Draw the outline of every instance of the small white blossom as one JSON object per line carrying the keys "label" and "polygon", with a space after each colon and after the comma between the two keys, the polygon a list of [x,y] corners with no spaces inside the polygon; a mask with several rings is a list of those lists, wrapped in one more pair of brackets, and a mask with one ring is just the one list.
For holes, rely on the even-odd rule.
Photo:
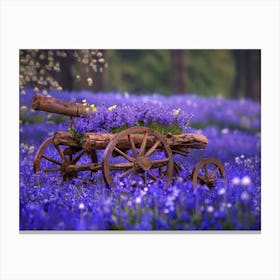
{"label": "small white blossom", "polygon": [[249,186],[251,184],[251,180],[249,176],[244,176],[241,180],[242,187],[243,186]]}
{"label": "small white blossom", "polygon": [[228,128],[224,128],[224,130],[223,128],[221,132],[223,133],[221,134],[226,134],[230,131],[229,130]]}
{"label": "small white blossom", "polygon": [[80,203],[78,207],[80,210],[84,210],[85,208],[85,207],[84,203]]}
{"label": "small white blossom", "polygon": [[239,177],[234,177],[231,181],[233,185],[239,185],[241,181]]}
{"label": "small white blossom", "polygon": [[245,192],[242,192],[240,197],[241,199],[241,200],[245,201],[249,199],[249,197],[250,197],[248,192],[244,191]]}
{"label": "small white blossom", "polygon": [[27,111],[27,106],[23,105],[20,107],[21,112],[22,111],[23,112]]}
{"label": "small white blossom", "polygon": [[210,205],[210,206],[207,207],[207,211],[208,213],[212,213],[214,211],[214,207]]}
{"label": "small white blossom", "polygon": [[163,211],[165,214],[169,213],[169,209],[165,208]]}
{"label": "small white blossom", "polygon": [[218,192],[219,195],[224,195],[226,192],[225,188],[221,188]]}

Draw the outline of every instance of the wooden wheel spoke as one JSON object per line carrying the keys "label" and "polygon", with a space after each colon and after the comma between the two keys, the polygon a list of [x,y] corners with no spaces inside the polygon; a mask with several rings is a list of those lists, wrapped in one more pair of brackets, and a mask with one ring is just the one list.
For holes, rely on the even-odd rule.
{"label": "wooden wheel spoke", "polygon": [[58,168],[46,168],[41,171],[47,172],[51,172],[60,171],[61,169],[61,167],[56,167]]}
{"label": "wooden wheel spoke", "polygon": [[142,179],[145,185],[147,184],[147,177],[144,175],[140,175],[140,176]]}
{"label": "wooden wheel spoke", "polygon": [[149,157],[156,149],[159,145],[160,143],[159,139],[157,142],[156,140],[156,143],[146,152],[145,156]]}
{"label": "wooden wheel spoke", "polygon": [[113,149],[126,159],[131,162],[133,162],[135,159],[129,156],[125,153],[116,147]]}
{"label": "wooden wheel spoke", "polygon": [[128,138],[130,143],[132,152],[135,158],[136,156],[137,158],[137,152],[134,140],[133,139],[133,135],[132,134],[128,134]]}
{"label": "wooden wheel spoke", "polygon": [[128,180],[131,184],[131,182],[135,175],[135,171],[133,169],[133,173],[132,171],[129,176]]}
{"label": "wooden wheel spoke", "polygon": [[128,169],[127,170],[119,175],[117,176],[120,178],[122,178],[129,174],[129,173],[133,171],[133,167]]}
{"label": "wooden wheel spoke", "polygon": [[110,164],[109,167],[110,170],[121,170],[129,168],[129,169],[133,168],[134,164],[130,162],[126,162],[128,163],[122,163]]}
{"label": "wooden wheel spoke", "polygon": [[213,171],[211,174],[209,178],[212,179],[214,178],[216,174],[219,169],[218,165]]}
{"label": "wooden wheel spoke", "polygon": [[148,132],[145,132],[143,137],[139,153],[140,156],[143,156],[145,151],[146,145],[147,144]]}
{"label": "wooden wheel spoke", "polygon": [[71,162],[76,163],[77,163],[82,156],[86,153],[86,150],[82,150],[76,158]]}
{"label": "wooden wheel spoke", "polygon": [[197,176],[198,179],[205,183],[207,183],[207,179],[205,177],[201,176]]}
{"label": "wooden wheel spoke", "polygon": [[158,175],[161,176],[162,172],[162,167],[159,167],[158,170]]}
{"label": "wooden wheel spoke", "polygon": [[169,161],[169,159],[164,159],[160,160],[152,160],[150,161],[152,165],[151,169],[152,168],[157,168],[165,166]]}
{"label": "wooden wheel spoke", "polygon": [[97,155],[95,150],[92,150],[90,154],[91,159],[92,163],[98,163],[98,160]]}
{"label": "wooden wheel spoke", "polygon": [[60,145],[54,145],[56,149],[64,162],[65,160],[65,156],[64,156],[63,152],[59,146]]}
{"label": "wooden wheel spoke", "polygon": [[[199,162],[197,164],[193,170],[191,177],[192,177],[193,186],[196,187],[199,181],[206,185],[210,188],[212,188],[216,186],[219,179],[223,180],[227,185],[227,180],[225,170],[222,163],[218,160],[215,158],[206,158],[204,159],[203,159]],[[207,168],[209,165],[214,167],[209,169]],[[217,172],[219,172],[220,178],[217,178],[218,176]]]}
{"label": "wooden wheel spoke", "polygon": [[209,176],[208,171],[207,164],[205,164],[204,167],[205,174],[205,178],[208,178],[208,174]]}
{"label": "wooden wheel spoke", "polygon": [[58,165],[61,165],[61,163],[54,159],[47,156],[43,154],[42,157],[43,158],[49,161]]}
{"label": "wooden wheel spoke", "polygon": [[[122,177],[123,176],[128,175],[129,180],[134,180],[136,175],[138,179],[143,176],[145,180],[150,177],[154,180],[162,174],[166,179],[166,183],[168,186],[173,170],[173,155],[170,147],[164,136],[157,132],[149,128],[138,126],[140,127],[133,127],[123,130],[112,138],[105,149],[101,167],[102,167],[102,174],[108,187],[111,184],[115,175],[113,171],[119,170]],[[164,156],[160,159],[149,159],[160,149]],[[121,163],[114,163],[111,159],[116,156],[125,158]],[[157,176],[156,169],[163,167],[164,171],[163,173],[159,171],[159,176]]]}
{"label": "wooden wheel spoke", "polygon": [[155,181],[159,180],[158,179],[155,175],[150,172],[148,172],[148,176]]}
{"label": "wooden wheel spoke", "polygon": [[178,175],[180,173],[182,169],[181,168],[175,161],[174,164],[174,168]]}

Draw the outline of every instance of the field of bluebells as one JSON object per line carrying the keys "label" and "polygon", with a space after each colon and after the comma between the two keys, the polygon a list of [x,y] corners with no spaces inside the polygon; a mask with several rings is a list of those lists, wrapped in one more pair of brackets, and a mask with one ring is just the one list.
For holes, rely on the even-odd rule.
{"label": "field of bluebells", "polygon": [[[176,155],[175,159],[182,169],[178,177],[166,188],[164,181],[140,183],[128,184],[125,178],[121,180],[115,178],[110,189],[106,186],[100,170],[91,176],[90,172],[82,172],[75,178],[64,182],[58,174],[40,172],[33,174],[33,160],[39,145],[56,131],[69,131],[69,121],[67,117],[31,110],[32,91],[27,89],[25,93],[20,95],[20,230],[261,230],[261,147],[260,104],[247,100],[231,100],[220,97],[203,97],[196,95],[176,95],[168,97],[157,94],[149,95],[131,95],[127,93],[104,93],[94,94],[85,91],[77,93],[62,92],[49,92],[52,97],[89,104],[88,109],[95,113],[90,121],[84,119],[77,120],[77,133],[82,134],[87,130],[99,132],[110,132],[122,127],[137,125],[140,117],[142,125],[162,123],[171,125],[175,122],[184,133],[192,132],[201,133],[208,137],[209,142],[205,150],[192,150],[188,157]],[[220,182],[211,192],[205,184],[193,189],[191,181],[186,180],[196,163],[204,157],[215,157],[224,163],[229,183]],[[102,157],[102,151],[97,155]]]}

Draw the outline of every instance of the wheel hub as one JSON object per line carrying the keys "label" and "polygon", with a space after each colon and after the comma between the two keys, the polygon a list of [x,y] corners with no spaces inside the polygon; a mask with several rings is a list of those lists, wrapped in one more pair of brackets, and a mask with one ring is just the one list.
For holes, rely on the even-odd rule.
{"label": "wheel hub", "polygon": [[71,161],[66,161],[62,163],[61,170],[61,175],[62,175],[64,179],[75,177],[77,174],[77,172],[75,171],[69,171],[68,166],[74,163]]}
{"label": "wheel hub", "polygon": [[134,167],[137,172],[141,172],[148,171],[152,166],[152,165],[148,157],[144,156],[140,156],[138,157],[137,157],[134,163]]}

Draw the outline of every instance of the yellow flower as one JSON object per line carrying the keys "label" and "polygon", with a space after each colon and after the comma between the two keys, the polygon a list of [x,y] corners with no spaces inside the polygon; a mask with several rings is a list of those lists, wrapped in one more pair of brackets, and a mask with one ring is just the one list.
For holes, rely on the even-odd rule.
{"label": "yellow flower", "polygon": [[97,109],[94,104],[91,104],[90,106],[93,112],[96,112],[97,110]]}
{"label": "yellow flower", "polygon": [[90,109],[91,108],[87,107],[84,109],[88,112]]}
{"label": "yellow flower", "polygon": [[179,114],[181,110],[182,109],[173,109],[173,113],[175,116]]}
{"label": "yellow flower", "polygon": [[111,106],[107,109],[111,111],[113,110],[118,106],[116,105],[112,105],[114,106]]}
{"label": "yellow flower", "polygon": [[29,148],[29,152],[32,153],[34,151],[35,147],[34,146],[30,146]]}
{"label": "yellow flower", "polygon": [[83,98],[82,103],[86,103],[87,102],[85,98],[84,100]]}

